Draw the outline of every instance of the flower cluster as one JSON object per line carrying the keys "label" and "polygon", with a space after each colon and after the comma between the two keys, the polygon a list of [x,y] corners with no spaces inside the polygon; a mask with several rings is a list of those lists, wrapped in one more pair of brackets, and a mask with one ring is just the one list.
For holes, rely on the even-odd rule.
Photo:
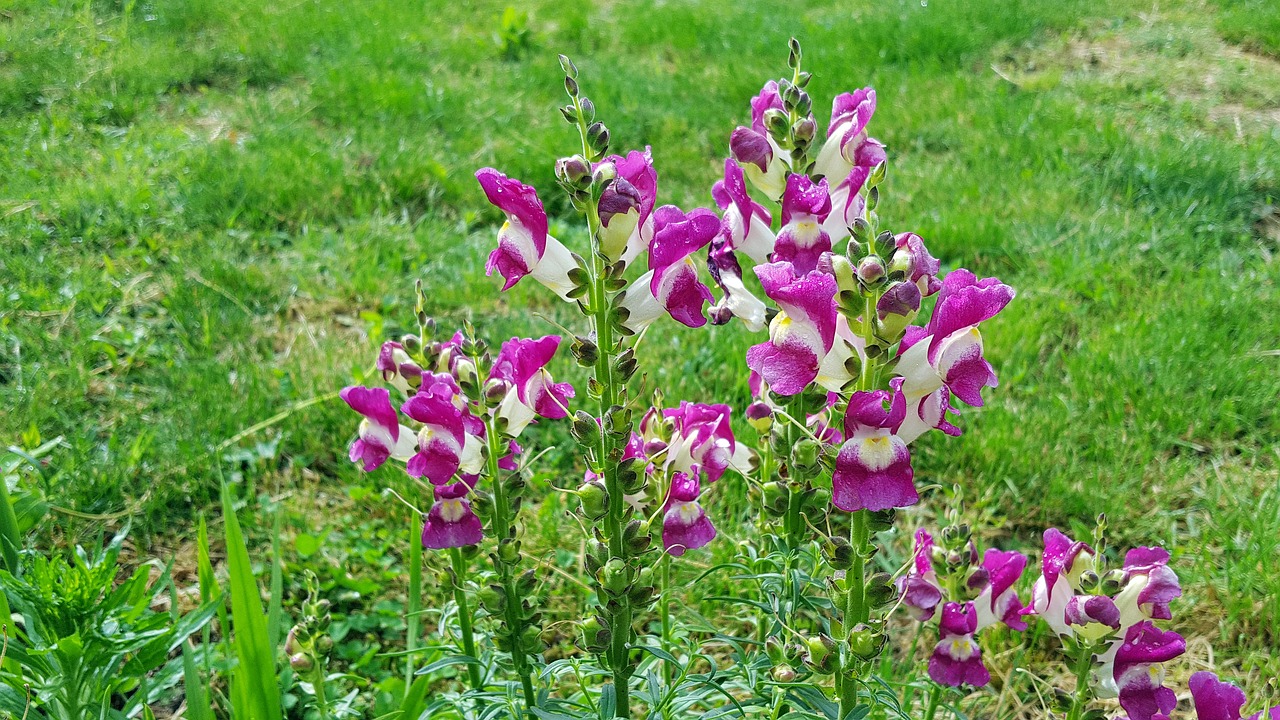
{"label": "flower cluster", "polygon": [[514,338],[504,343],[495,359],[484,358],[484,348],[459,332],[439,343],[413,335],[383,344],[376,365],[385,382],[405,396],[398,412],[386,387],[349,386],[339,396],[363,418],[349,456],[366,471],[375,470],[391,458],[406,461],[405,469],[410,478],[425,478],[432,485],[434,501],[422,530],[423,547],[441,549],[477,544],[483,537],[482,525],[467,499],[482,474],[490,428],[504,436],[507,453],[497,461],[499,469],[516,470],[515,456],[522,450],[514,439],[536,418],[559,419],[567,416],[567,403],[575,394],[568,383],[555,383],[547,368],[561,341],[557,335],[533,339]]}
{"label": "flower cluster", "polygon": [[980,687],[989,684],[990,674],[982,659],[982,650],[975,636],[983,630],[999,622],[1014,630],[1023,631],[1028,626],[1021,616],[1023,606],[1015,587],[1027,564],[1026,556],[1015,551],[986,550],[979,563],[978,550],[967,525],[948,526],[943,532],[940,546],[924,528],[916,532],[912,568],[898,583],[903,604],[909,608],[916,619],[922,622],[938,617],[939,640],[932,653],[928,669],[930,677],[939,684],[956,687],[963,685]]}
{"label": "flower cluster", "polygon": [[1032,604],[1023,614],[1040,616],[1091,673],[1078,681],[1089,682],[1097,697],[1117,697],[1131,720],[1150,720],[1167,716],[1177,703],[1174,691],[1163,686],[1163,664],[1185,653],[1185,640],[1176,632],[1161,630],[1154,621],[1171,619],[1170,602],[1182,595],[1178,577],[1168,565],[1169,552],[1157,547],[1134,548],[1125,555],[1123,566],[1109,570],[1102,563],[1106,517],[1100,516],[1093,546],[1073,540],[1055,528],[1045,530],[1041,575],[1034,584]]}

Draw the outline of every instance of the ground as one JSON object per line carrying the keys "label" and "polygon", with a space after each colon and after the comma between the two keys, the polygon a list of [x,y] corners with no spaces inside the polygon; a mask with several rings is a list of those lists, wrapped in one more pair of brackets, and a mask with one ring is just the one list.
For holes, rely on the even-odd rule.
{"label": "ground", "polygon": [[[397,481],[389,472],[363,476],[344,457],[354,419],[333,392],[368,375],[375,345],[411,322],[413,280],[423,278],[441,326],[469,319],[490,339],[543,332],[574,319],[545,294],[522,286],[502,296],[482,271],[496,222],[471,173],[489,164],[539,186],[554,216],[553,235],[582,241],[566,202],[555,196],[551,162],[575,143],[555,107],[563,99],[556,53],[572,55],[618,149],[653,145],[663,202],[706,206],[733,128],[763,81],[784,71],[786,38],[800,37],[820,108],[837,92],[872,84],[880,98],[871,133],[889,145],[891,164],[881,214],[894,230],[917,230],[948,267],[963,265],[1015,285],[1019,297],[985,334],[989,356],[1002,378],[985,408],[966,411],[962,438],[930,438],[916,455],[917,476],[932,484],[961,484],[969,513],[986,541],[1031,550],[1048,523],[1085,535],[1097,512],[1110,516],[1113,548],[1159,543],[1171,548],[1186,591],[1174,624],[1194,639],[1174,678],[1211,665],[1260,693],[1280,640],[1280,450],[1280,288],[1280,60],[1280,6],[1260,0],[1142,2],[885,0],[874,4],[687,2],[534,2],[504,15],[505,3],[160,0],[127,3],[18,0],[0,12],[0,387],[2,442],[28,448],[61,437],[31,481],[59,507],[36,537],[49,547],[90,540],[130,518],[139,554],[185,554],[196,515],[211,510],[221,476],[266,508],[284,507],[290,562],[332,568],[331,588],[353,592],[348,656],[377,672],[368,648],[396,643],[404,511],[377,491]],[[752,339],[738,327],[693,331],[668,327],[644,340],[648,381],[673,398],[747,404],[743,352]],[[549,566],[571,569],[573,547],[554,551],[564,513],[553,498],[534,511],[533,532]],[[567,432],[548,429],[542,468],[560,486],[575,477]],[[1036,704],[1030,682],[1015,674],[995,705],[1002,714]],[[904,526],[933,521],[928,502]],[[704,564],[733,551],[726,541]]]}

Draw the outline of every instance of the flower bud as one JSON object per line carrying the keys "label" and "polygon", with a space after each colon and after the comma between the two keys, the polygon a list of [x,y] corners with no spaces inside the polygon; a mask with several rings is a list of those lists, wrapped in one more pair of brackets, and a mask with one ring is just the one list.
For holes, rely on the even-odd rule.
{"label": "flower bud", "polygon": [[905,278],[911,278],[913,270],[913,255],[907,248],[898,248],[891,257],[888,268],[888,272],[896,276],[900,274]]}
{"label": "flower bud", "polygon": [[858,280],[868,287],[876,286],[886,275],[886,271],[882,260],[878,256],[870,255],[863,258],[859,263],[857,269]]}
{"label": "flower bud", "polygon": [[491,408],[496,407],[501,404],[511,390],[507,383],[496,378],[492,378],[485,383],[483,390],[483,395],[486,405]]}
{"label": "flower bud", "polygon": [[789,665],[778,664],[773,667],[772,671],[772,675],[775,681],[782,683],[787,683],[794,682],[797,676],[796,671]]}
{"label": "flower bud", "polygon": [[306,653],[298,653],[289,657],[289,662],[292,669],[297,672],[309,672],[314,666],[312,659]]}
{"label": "flower bud", "polygon": [[805,643],[805,662],[813,671],[821,673],[829,673],[834,670],[837,657],[835,652],[837,646],[833,639],[825,634],[821,634],[817,637],[808,638]]}
{"label": "flower bud", "polygon": [[771,481],[763,484],[762,491],[765,506],[779,512],[785,509],[788,498],[788,491],[777,482]]}
{"label": "flower bud", "polygon": [[315,646],[317,651],[323,654],[328,654],[333,649],[334,643],[333,639],[329,635],[325,634],[326,635],[320,635],[315,641]]}
{"label": "flower bud", "polygon": [[832,568],[836,570],[848,570],[856,560],[853,548],[849,541],[841,536],[835,535],[828,538],[822,548],[824,556]]}
{"label": "flower bud", "polygon": [[609,495],[603,483],[597,480],[581,485],[576,492],[581,504],[582,514],[589,520],[597,520],[607,515],[609,507]]}
{"label": "flower bud", "polygon": [[665,441],[658,439],[650,440],[645,443],[642,450],[645,456],[651,458],[663,452],[667,449],[668,445]]}
{"label": "flower bud", "polygon": [[452,369],[459,384],[463,386],[475,383],[478,376],[478,372],[474,362],[471,358],[459,355],[457,356]]}
{"label": "flower bud", "polygon": [[610,162],[602,162],[596,168],[593,174],[592,179],[593,183],[602,185],[612,181],[616,178],[617,174],[615,165]]}
{"label": "flower bud", "polygon": [[786,653],[784,644],[779,637],[771,635],[766,641],[765,646],[766,654],[775,665],[783,665],[786,661]]}
{"label": "flower bud", "polygon": [[581,155],[575,155],[558,159],[555,165],[555,173],[558,180],[565,185],[572,188],[582,189],[591,183],[592,172],[590,165]]}
{"label": "flower bud", "polygon": [[920,307],[922,297],[918,286],[911,282],[892,282],[877,302],[876,309],[882,335],[891,338],[898,337],[915,318]]}
{"label": "flower bud", "polygon": [[401,343],[405,351],[411,355],[415,355],[421,352],[423,345],[421,340],[417,335],[411,334],[406,334],[401,339]]}
{"label": "flower bud", "polygon": [[609,646],[610,632],[597,618],[593,617],[581,622],[582,639],[584,648],[591,652],[601,652]]}
{"label": "flower bud", "polygon": [[776,108],[771,108],[764,113],[763,118],[763,123],[767,131],[776,138],[784,136],[787,133],[789,122],[787,114],[783,111]]}
{"label": "flower bud", "polygon": [[768,432],[771,428],[773,424],[773,411],[768,405],[760,401],[756,401],[749,405],[745,412],[747,421],[757,433],[763,434]]}
{"label": "flower bud", "polygon": [[860,288],[856,280],[856,272],[854,266],[848,258],[842,255],[834,253],[826,253],[819,259],[818,269],[831,275],[836,279],[838,290],[842,292],[860,293]]}
{"label": "flower bud", "polygon": [[820,451],[820,446],[811,439],[806,438],[798,442],[794,447],[791,455],[793,464],[799,468],[806,468],[811,467],[817,463],[818,458]]}
{"label": "flower bud", "polygon": [[[587,140],[592,149],[600,153],[604,153],[608,149],[610,137],[609,129],[602,123],[598,122],[594,122],[587,128]],[[602,180],[610,180],[617,175],[611,163],[605,163],[601,166],[609,165],[610,174]]]}
{"label": "flower bud", "polygon": [[859,624],[852,629],[848,638],[850,652],[857,658],[863,660],[873,660],[881,654],[886,638],[884,634],[865,624]]}
{"label": "flower bud", "polygon": [[868,603],[874,607],[880,607],[886,605],[896,599],[896,589],[891,576],[883,572],[877,572],[867,579],[865,593]]}
{"label": "flower bud", "polygon": [[628,583],[628,570],[624,562],[617,558],[611,558],[597,574],[597,580],[602,588],[608,593],[617,596],[623,595],[626,591]]}
{"label": "flower bud", "polygon": [[798,142],[805,143],[811,142],[815,136],[817,127],[813,117],[806,116],[797,121],[792,128],[793,135]]}

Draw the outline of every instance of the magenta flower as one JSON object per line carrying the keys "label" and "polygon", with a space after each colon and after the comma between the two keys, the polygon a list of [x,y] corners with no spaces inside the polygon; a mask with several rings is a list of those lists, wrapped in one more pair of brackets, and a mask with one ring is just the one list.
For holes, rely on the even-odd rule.
{"label": "magenta flower", "polygon": [[751,332],[756,332],[763,329],[766,316],[766,307],[742,282],[742,270],[734,253],[723,233],[713,240],[708,250],[707,266],[710,274],[722,293],[722,299],[709,308],[712,324],[721,325],[728,323],[733,317],[740,317]]}
{"label": "magenta flower", "polygon": [[807,175],[796,173],[788,177],[782,200],[781,220],[783,224],[777,236],[773,260],[791,262],[799,273],[806,273],[816,269],[820,255],[832,251],[831,236],[821,227],[833,209],[826,179],[813,183]]}
{"label": "magenta flower", "polygon": [[959,269],[947,274],[928,325],[923,329],[909,327],[900,345],[900,356],[897,371],[904,379],[903,388],[909,410],[900,434],[909,443],[931,428],[942,429],[950,434],[959,433],[945,421],[952,394],[969,405],[982,406],[982,388],[996,386],[997,379],[993,369],[983,355],[982,337],[977,325],[999,313],[1015,296],[1014,290],[995,278],[977,279],[969,270]]}
{"label": "magenta flower", "polygon": [[575,396],[574,388],[568,383],[555,383],[546,367],[555,354],[561,341],[560,336],[547,336],[537,339],[512,338],[503,344],[490,372],[490,378],[507,382],[516,392],[509,392],[499,406],[497,416],[507,421],[506,433],[516,437],[537,417],[556,419],[567,417],[567,401]]}
{"label": "magenta flower", "polygon": [[1022,612],[1026,615],[1037,615],[1043,618],[1054,632],[1062,636],[1074,637],[1075,632],[1066,621],[1065,615],[1067,606],[1072,597],[1080,590],[1079,579],[1083,573],[1093,568],[1094,550],[1084,542],[1075,542],[1055,528],[1049,528],[1043,533],[1044,551],[1042,557],[1042,574],[1033,587],[1032,604]]}
{"label": "magenta flower", "polygon": [[[1241,720],[1246,698],[1242,690],[1233,684],[1221,681],[1216,675],[1210,672],[1201,671],[1191,675],[1189,685],[1198,720]],[[1280,720],[1280,704],[1267,711],[1259,712],[1251,716],[1248,720]]]}
{"label": "magenta flower", "polygon": [[1186,648],[1184,639],[1176,632],[1160,630],[1148,620],[1130,628],[1115,655],[1114,680],[1118,689],[1120,705],[1128,714],[1129,720],[1155,720],[1168,715],[1177,706],[1176,694],[1170,689],[1163,687],[1164,672],[1161,663],[1167,662],[1183,654]]}
{"label": "magenta flower", "polygon": [[419,390],[404,403],[401,412],[424,425],[418,433],[418,450],[408,462],[407,471],[410,476],[417,478],[425,477],[435,485],[447,484],[460,469],[470,473],[478,472],[481,460],[479,442],[468,437],[464,416],[470,416],[464,405],[460,407],[460,390],[451,374],[425,374]]}
{"label": "magenta flower", "polygon": [[902,595],[902,602],[919,622],[925,622],[933,617],[938,606],[942,601],[942,592],[933,563],[934,540],[930,533],[921,527],[915,534],[912,570],[898,581],[898,587]]}
{"label": "magenta flower", "polygon": [[382,375],[384,381],[390,383],[402,392],[407,394],[420,383],[424,371],[408,354],[401,343],[393,341],[385,341],[381,347],[376,363],[376,368]]}
{"label": "magenta flower", "polygon": [[486,274],[491,276],[496,268],[505,280],[503,291],[508,290],[526,275],[530,275],[567,301],[574,286],[567,274],[577,265],[571,254],[559,241],[547,234],[548,224],[546,214],[534,188],[491,168],[484,168],[476,172],[476,176],[489,201],[505,213],[507,220],[498,232],[498,247],[490,254],[486,267]]}
{"label": "magenta flower", "polygon": [[715,538],[716,530],[697,500],[701,492],[697,469],[692,473],[674,472],[668,498],[664,511],[662,540],[665,550],[673,556],[681,556],[688,550],[694,550],[705,546]]}
{"label": "magenta flower", "polygon": [[989,548],[984,553],[981,567],[984,572],[978,576],[986,581],[975,603],[978,616],[978,630],[1000,622],[1012,629],[1022,631],[1027,628],[1027,623],[1021,618],[1023,606],[1014,586],[1021,577],[1029,560],[1024,554],[1014,551],[1005,551]]}
{"label": "magenta flower", "polygon": [[832,244],[850,236],[850,228],[856,219],[866,217],[866,202],[861,194],[861,190],[870,175],[871,168],[854,166],[842,180],[831,177],[825,178],[828,183],[836,182],[830,193],[832,208],[821,228],[827,232]]}
{"label": "magenta flower", "polygon": [[747,176],[756,187],[771,199],[776,200],[782,195],[791,160],[789,152],[781,148],[766,129],[764,123],[765,112],[772,109],[782,111],[784,106],[776,81],[768,81],[757,96],[751,100],[752,112],[752,127],[737,127],[730,136],[730,150],[733,158],[746,167]]}
{"label": "magenta flower", "polygon": [[730,426],[730,409],[728,405],[681,402],[680,407],[663,410],[663,417],[673,420],[674,428],[670,444],[667,450],[667,468],[678,472],[693,473],[699,468],[706,473],[708,482],[714,483],[730,468],[745,474],[752,454],[748,446],[737,443]]}
{"label": "magenta flower", "polygon": [[835,98],[826,141],[821,149],[815,162],[814,172],[827,178],[846,178],[854,167],[872,168],[886,160],[884,145],[868,137],[866,129],[876,109],[876,94],[872,88],[864,88],[852,93],[842,93]]}
{"label": "magenta flower", "polygon": [[756,266],[755,270],[762,283],[765,293],[779,305],[780,311],[770,324],[770,340],[748,349],[747,366],[759,374],[772,391],[781,395],[796,395],[818,376],[820,363],[834,345],[837,313],[834,298],[837,289],[834,277],[818,271],[799,276],[791,263],[773,263]]}
{"label": "magenta flower", "polygon": [[855,392],[850,399],[844,420],[845,440],[838,453],[832,481],[833,491],[832,500],[836,507],[849,512],[865,509],[876,511],[913,505],[918,501],[907,444],[896,434],[906,414],[905,397],[895,388],[892,394],[884,390]]}
{"label": "magenta flower", "polygon": [[767,262],[773,251],[774,238],[772,226],[774,217],[762,205],[751,199],[741,167],[731,157],[724,160],[724,178],[711,187],[711,196],[725,216],[721,220],[720,236],[726,241],[729,250],[741,251],[757,263]]}
{"label": "magenta flower", "polygon": [[651,148],[647,147],[643,152],[631,151],[624,157],[616,155],[607,156],[603,161],[614,164],[617,176],[604,191],[598,204],[602,227],[601,248],[611,260],[621,259],[629,265],[646,250],[653,233],[652,218],[657,196],[657,174],[652,161]]}
{"label": "magenta flower", "polygon": [[910,281],[916,285],[923,297],[932,296],[942,289],[942,283],[937,276],[941,268],[941,263],[931,255],[919,235],[910,232],[898,234],[895,238],[896,249],[890,261],[891,268],[902,270]]}
{"label": "magenta flower", "polygon": [[1079,636],[1091,641],[1096,641],[1119,630],[1121,626],[1120,612],[1115,603],[1110,597],[1094,595],[1074,595],[1068,600],[1064,609],[1064,621]]}
{"label": "magenta flower", "polygon": [[478,544],[483,538],[482,523],[474,513],[469,502],[465,498],[472,488],[466,483],[461,481],[446,485],[438,486],[434,489],[435,501],[428,513],[422,534],[422,546],[427,549],[445,549]]}
{"label": "magenta flower", "polygon": [[1124,564],[1125,584],[1116,599],[1126,627],[1145,619],[1171,620],[1169,602],[1181,596],[1180,582],[1175,572],[1168,566],[1169,552],[1160,547],[1138,547],[1130,550],[1126,555]]}
{"label": "magenta flower", "polygon": [[359,428],[357,438],[350,447],[349,456],[352,462],[361,463],[364,471],[371,471],[381,466],[388,458],[407,459],[415,453],[414,430],[400,424],[395,410],[390,401],[390,392],[384,388],[370,388],[359,386],[352,386],[342,389],[340,396],[352,409],[364,416]]}
{"label": "magenta flower", "polygon": [[703,306],[714,299],[709,290],[699,279],[692,255],[707,245],[718,232],[719,220],[711,211],[699,208],[686,214],[672,204],[657,209],[653,216],[653,235],[649,248],[649,271],[629,286],[621,305],[629,313],[624,324],[634,332],[638,332],[660,317],[664,311],[677,321],[689,327],[700,327],[706,323]]}
{"label": "magenta flower", "polygon": [[928,670],[930,677],[939,684],[955,687],[963,685],[981,687],[990,683],[990,675],[981,658],[981,648],[974,638],[977,627],[977,611],[972,603],[947,602],[943,609],[939,625],[940,637],[931,657]]}

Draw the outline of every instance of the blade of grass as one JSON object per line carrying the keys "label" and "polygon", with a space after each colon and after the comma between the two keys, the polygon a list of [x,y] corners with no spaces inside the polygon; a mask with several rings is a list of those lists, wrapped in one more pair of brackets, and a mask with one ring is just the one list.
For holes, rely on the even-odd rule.
{"label": "blade of grass", "polygon": [[273,526],[272,553],[272,563],[270,581],[270,594],[268,604],[267,627],[269,646],[274,649],[280,645],[280,630],[282,611],[282,571],[283,565],[280,540],[283,514],[283,507],[278,507],[276,511]]}
{"label": "blade of grass", "polygon": [[278,720],[282,718],[275,660],[275,649],[269,642],[266,617],[263,612],[260,590],[253,572],[247,548],[233,505],[229,488],[224,482],[221,488],[234,635],[231,640],[239,663],[237,670],[238,690],[249,717],[253,720]]}

